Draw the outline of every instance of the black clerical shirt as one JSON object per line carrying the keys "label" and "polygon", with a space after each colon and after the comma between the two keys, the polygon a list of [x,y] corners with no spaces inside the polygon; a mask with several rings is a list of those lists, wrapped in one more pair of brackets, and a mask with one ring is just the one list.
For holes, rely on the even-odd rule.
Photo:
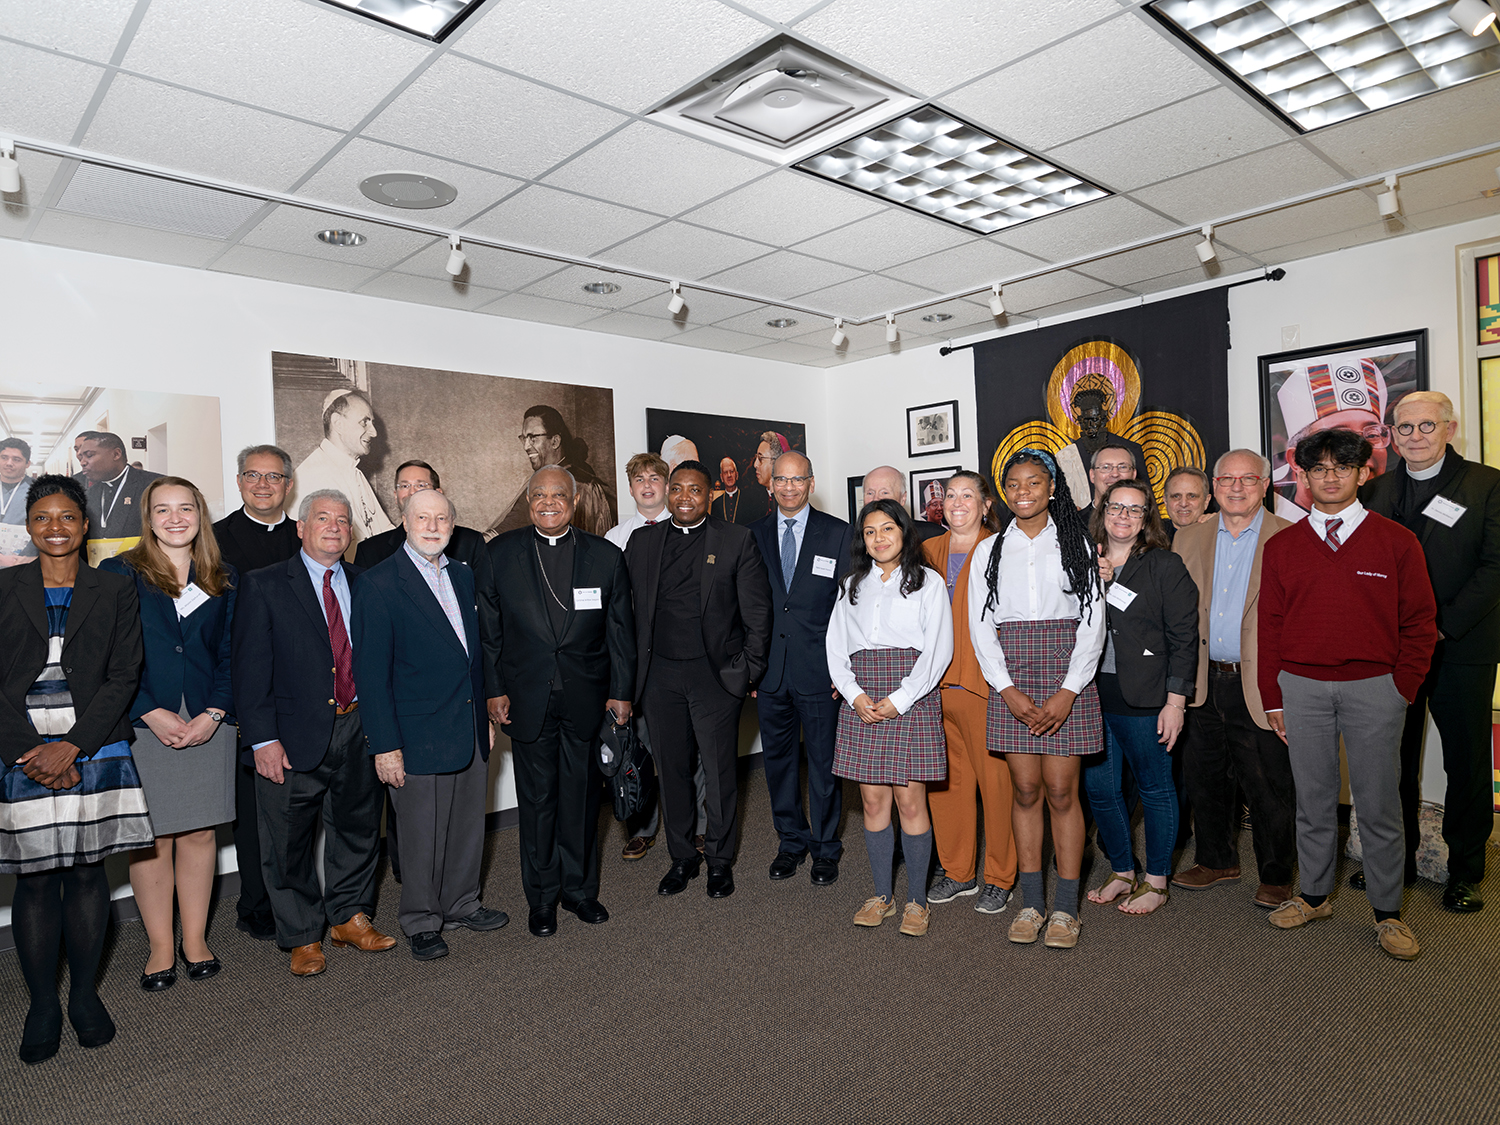
{"label": "black clerical shirt", "polygon": [[543,574],[544,601],[555,636],[560,639],[565,627],[567,614],[573,605],[572,581],[574,558],[574,536],[569,527],[561,537],[550,537],[539,531],[535,532],[533,543]]}
{"label": "black clerical shirt", "polygon": [[667,535],[663,550],[657,598],[653,646],[655,654],[670,659],[686,660],[704,656],[701,614],[701,590],[706,551],[706,519],[691,529],[682,529],[674,524]]}

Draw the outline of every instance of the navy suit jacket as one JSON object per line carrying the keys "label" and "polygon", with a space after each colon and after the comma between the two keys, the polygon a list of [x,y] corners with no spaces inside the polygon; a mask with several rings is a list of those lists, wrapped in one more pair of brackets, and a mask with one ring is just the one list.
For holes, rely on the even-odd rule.
{"label": "navy suit jacket", "polygon": [[[300,551],[288,560],[242,576],[232,627],[232,688],[241,746],[280,740],[293,770],[303,772],[317,768],[330,745],[336,712],[332,648],[323,611]],[[345,562],[344,569],[354,595],[361,569]]]}
{"label": "navy suit jacket", "polygon": [[366,572],[354,591],[352,639],[356,682],[360,691],[360,714],[370,756],[402,749],[405,772],[419,775],[457,772],[468,766],[476,747],[487,761],[489,749],[484,678],[484,652],[479,632],[474,575],[466,563],[450,559],[446,569],[458,601],[467,641],[467,654],[433,592],[404,549]]}
{"label": "navy suit jacket", "polygon": [[[226,562],[230,586],[219,596],[208,599],[185,618],[179,618],[172,598],[146,581],[124,560],[118,557],[102,560],[98,570],[124,575],[134,580],[140,607],[144,660],[140,684],[129,713],[136,726],[145,727],[142,716],[158,707],[177,714],[185,699],[189,717],[195,717],[211,707],[230,713],[234,711],[231,683],[232,625],[237,596],[238,572]],[[195,570],[190,568],[190,582],[195,579]]]}
{"label": "navy suit jacket", "polygon": [[[805,694],[827,694],[831,683],[826,654],[826,630],[838,594],[839,580],[849,568],[851,527],[847,522],[811,508],[789,591],[784,585],[780,559],[780,542],[784,518],[779,509],[750,526],[767,568],[772,600],[772,620],[767,668],[757,688],[763,691],[793,690]],[[815,558],[820,556],[834,560],[834,573],[828,577],[812,573]]]}

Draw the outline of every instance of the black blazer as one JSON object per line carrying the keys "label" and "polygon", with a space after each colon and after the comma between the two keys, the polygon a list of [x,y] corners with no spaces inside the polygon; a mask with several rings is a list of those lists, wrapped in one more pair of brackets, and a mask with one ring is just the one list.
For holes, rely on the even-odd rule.
{"label": "black blazer", "polygon": [[[1500,471],[1464,459],[1450,445],[1438,477],[1438,495],[1466,508],[1451,528],[1430,517],[1420,517],[1420,525],[1413,528],[1422,546],[1438,607],[1438,626],[1442,634],[1441,660],[1458,664],[1490,664],[1500,660]],[[1367,483],[1360,491],[1360,500],[1371,510],[1391,519],[1407,483],[1405,462]]]}
{"label": "black blazer", "polygon": [[1116,573],[1112,586],[1123,586],[1137,595],[1124,611],[1107,602],[1108,629],[1112,637],[1121,692],[1129,706],[1147,710],[1165,706],[1168,692],[1180,693],[1191,699],[1195,691],[1198,654],[1198,590],[1181,557],[1170,551],[1154,549],[1129,559]]}
{"label": "black blazer", "polygon": [[[771,612],[770,591],[764,563],[749,528],[708,516],[705,534],[706,561],[703,571],[701,600],[702,635],[707,657],[721,685],[731,694],[743,698],[765,671],[769,641]],[[637,666],[634,701],[640,700],[650,665],[663,544],[675,525],[669,520],[633,531],[624,556],[634,596],[637,649]]]}
{"label": "black blazer", "polygon": [[[778,510],[750,527],[767,569],[772,608],[772,622],[767,667],[757,688],[761,691],[793,690],[803,694],[828,693],[831,681],[826,654],[826,632],[842,577],[850,566],[850,524],[811,508],[789,592],[784,586],[779,551],[784,519]],[[833,560],[832,575],[814,575],[814,560],[819,556]]]}
{"label": "black blazer", "polygon": [[289,516],[272,529],[247,517],[242,507],[212,525],[223,558],[242,574],[287,560],[297,554],[301,546],[296,521]]}
{"label": "black blazer", "polygon": [[140,500],[146,486],[163,474],[127,466],[125,476],[109,517],[109,527],[103,525],[103,485],[97,483],[86,485],[87,514],[89,519],[88,540],[140,537],[141,531]]}
{"label": "black blazer", "polygon": [[473,572],[465,563],[451,559],[446,569],[457,599],[467,642],[467,653],[430,587],[405,551],[400,551],[365,573],[354,592],[352,637],[355,678],[360,691],[360,712],[369,755],[402,749],[404,770],[419,775],[457,772],[470,764],[476,745],[487,761],[489,744],[484,684],[484,651],[480,641]]}
{"label": "black blazer", "polygon": [[[134,725],[144,727],[143,715],[160,707],[176,714],[185,699],[189,716],[198,716],[210,707],[233,713],[234,704],[231,689],[232,623],[237,594],[238,573],[226,563],[230,585],[220,596],[211,598],[183,620],[178,617],[173,599],[140,577],[128,563],[117,557],[101,561],[99,570],[128,576],[135,584],[141,613],[144,662],[138,691],[129,711]],[[190,566],[190,582],[196,572]]]}
{"label": "black blazer", "polygon": [[[136,691],[142,659],[141,622],[135,584],[123,576],[98,571],[81,562],[75,583],[65,631],[61,662],[77,714],[74,727],[64,737],[89,758],[108,743],[134,738],[127,710]],[[39,560],[0,570],[0,630],[4,651],[0,659],[0,756],[8,770],[20,756],[43,742],[28,719],[25,696],[47,663],[48,630]]]}
{"label": "black blazer", "polygon": [[486,546],[494,578],[492,599],[499,632],[499,661],[493,672],[501,694],[510,698],[510,720],[503,729],[513,739],[529,743],[539,738],[552,689],[561,681],[568,721],[581,736],[591,739],[602,723],[607,699],[631,700],[636,674],[635,628],[629,579],[621,552],[605,539],[573,528],[573,588],[600,588],[601,609],[569,610],[560,640],[553,632],[534,543],[537,533],[529,527],[501,534]]}
{"label": "black blazer", "polygon": [[[232,690],[241,746],[280,740],[293,770],[303,772],[316,768],[324,758],[331,739],[335,717],[333,657],[326,619],[300,552],[288,561],[242,575],[232,625]],[[350,584],[352,602],[360,569],[346,563],[343,567]]]}

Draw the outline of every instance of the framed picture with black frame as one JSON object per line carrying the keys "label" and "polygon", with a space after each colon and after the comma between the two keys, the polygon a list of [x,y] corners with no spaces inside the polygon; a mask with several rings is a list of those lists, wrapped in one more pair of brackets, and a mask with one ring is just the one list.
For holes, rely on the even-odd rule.
{"label": "framed picture with black frame", "polygon": [[958,410],[958,400],[947,401],[907,408],[908,457],[919,457],[959,451]]}
{"label": "framed picture with black frame", "polygon": [[852,524],[857,520],[859,513],[863,506],[863,476],[854,476],[847,478],[848,521]]}
{"label": "framed picture with black frame", "polygon": [[937,524],[943,523],[943,501],[948,479],[961,470],[959,465],[944,468],[913,470],[909,473],[910,484],[909,499],[914,519]]}

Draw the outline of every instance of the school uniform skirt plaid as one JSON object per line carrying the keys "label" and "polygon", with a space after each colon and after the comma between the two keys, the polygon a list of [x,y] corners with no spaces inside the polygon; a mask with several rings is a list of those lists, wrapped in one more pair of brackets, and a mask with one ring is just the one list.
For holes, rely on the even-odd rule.
{"label": "school uniform skirt plaid", "polygon": [[[947,754],[942,722],[940,689],[935,688],[915,702],[903,716],[874,724],[864,724],[846,701],[840,706],[833,769],[834,775],[865,784],[905,785],[910,781],[937,781],[947,777]],[[903,678],[910,672],[920,654],[915,648],[861,650],[851,655],[851,667],[857,683],[873,702],[879,702],[899,687]]]}
{"label": "school uniform skirt plaid", "polygon": [[[1078,622],[1075,618],[1046,620],[1001,622],[997,630],[1008,673],[1016,686],[1039,706],[1062,687],[1076,641]],[[1104,749],[1102,717],[1096,688],[1092,680],[1077,697],[1068,719],[1051,735],[1038,737],[1013,716],[998,692],[989,693],[986,737],[989,751],[996,754],[1017,753],[1075,756],[1098,753]]]}

